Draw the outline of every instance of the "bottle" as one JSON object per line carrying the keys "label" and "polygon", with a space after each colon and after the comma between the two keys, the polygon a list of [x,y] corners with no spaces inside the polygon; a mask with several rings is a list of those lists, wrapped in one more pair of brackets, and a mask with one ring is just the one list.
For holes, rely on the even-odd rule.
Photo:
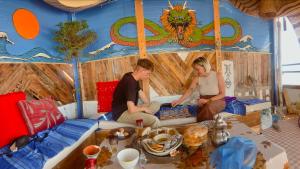
{"label": "bottle", "polygon": [[136,119],[136,124],[138,127],[143,128],[143,119],[138,119],[137,121]]}

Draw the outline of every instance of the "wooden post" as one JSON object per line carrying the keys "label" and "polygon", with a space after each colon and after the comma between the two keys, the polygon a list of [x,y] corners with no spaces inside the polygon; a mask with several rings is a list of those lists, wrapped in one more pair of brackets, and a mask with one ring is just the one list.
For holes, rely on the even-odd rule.
{"label": "wooden post", "polygon": [[221,52],[221,38],[220,21],[219,4],[219,0],[213,0],[213,4],[214,18],[214,25],[215,41],[216,59],[217,71],[220,72],[222,71],[222,62],[223,60]]}
{"label": "wooden post", "polygon": [[[135,0],[135,10],[137,30],[138,40],[139,52],[140,58],[147,58],[146,45],[145,35],[144,26],[144,22],[143,5],[143,0]],[[148,98],[150,98],[149,87],[149,80],[144,80],[142,84],[142,87],[144,92]]]}

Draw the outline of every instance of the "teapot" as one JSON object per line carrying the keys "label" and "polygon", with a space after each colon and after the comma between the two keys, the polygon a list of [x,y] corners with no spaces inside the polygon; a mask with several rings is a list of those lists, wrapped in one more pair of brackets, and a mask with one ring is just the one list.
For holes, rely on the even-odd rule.
{"label": "teapot", "polygon": [[215,120],[215,128],[218,129],[225,129],[227,126],[227,124],[219,114]]}
{"label": "teapot", "polygon": [[230,137],[230,133],[227,131],[223,130],[219,130],[215,132],[213,138],[213,143],[218,146],[223,144],[227,142]]}
{"label": "teapot", "polygon": [[221,145],[227,142],[230,137],[230,133],[224,129],[226,129],[227,124],[219,114],[215,120],[214,128],[212,138],[212,142],[217,146]]}

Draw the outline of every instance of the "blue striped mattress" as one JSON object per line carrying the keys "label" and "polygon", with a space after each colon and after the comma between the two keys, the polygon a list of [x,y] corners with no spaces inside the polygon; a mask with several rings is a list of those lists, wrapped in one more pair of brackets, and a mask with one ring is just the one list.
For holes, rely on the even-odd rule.
{"label": "blue striped mattress", "polygon": [[[12,153],[11,157],[4,155],[0,157],[0,169],[42,169],[47,160],[55,156],[65,148],[72,145],[74,143],[86,132],[93,126],[98,122],[96,120],[88,119],[75,119],[73,120],[67,120],[63,123],[51,129],[40,132],[37,135],[41,137],[47,133],[48,135],[42,142],[34,141],[30,142],[28,145],[21,149],[16,152]],[[0,149],[0,153],[8,152],[6,151],[10,148],[8,146]]]}

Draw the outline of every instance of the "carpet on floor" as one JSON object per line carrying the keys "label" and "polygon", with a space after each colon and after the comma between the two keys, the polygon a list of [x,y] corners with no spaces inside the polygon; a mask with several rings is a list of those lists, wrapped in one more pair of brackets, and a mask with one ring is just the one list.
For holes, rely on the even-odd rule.
{"label": "carpet on floor", "polygon": [[285,149],[288,157],[289,163],[291,169],[300,169],[300,128],[298,127],[298,123],[297,119],[292,119],[290,120],[281,120],[278,122],[279,124],[280,131],[277,131],[273,128],[272,127],[265,130],[263,130],[263,135],[271,141],[278,144],[279,145]]}

